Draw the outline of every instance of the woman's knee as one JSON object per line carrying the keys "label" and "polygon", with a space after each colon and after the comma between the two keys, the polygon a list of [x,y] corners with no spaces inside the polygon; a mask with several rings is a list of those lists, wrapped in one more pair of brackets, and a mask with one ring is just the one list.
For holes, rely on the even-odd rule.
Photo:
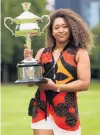
{"label": "woman's knee", "polygon": [[49,129],[34,129],[33,131],[34,135],[54,135],[53,130]]}

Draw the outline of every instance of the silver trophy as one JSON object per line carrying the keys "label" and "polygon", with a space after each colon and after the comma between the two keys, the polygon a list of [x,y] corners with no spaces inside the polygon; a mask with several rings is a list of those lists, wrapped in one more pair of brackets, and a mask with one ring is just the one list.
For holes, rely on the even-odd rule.
{"label": "silver trophy", "polygon": [[[11,31],[12,35],[16,36],[14,37],[24,36],[26,39],[26,44],[29,50],[30,48],[31,50],[31,37],[35,35],[39,36],[44,32],[45,28],[49,25],[50,21],[50,19],[48,15],[44,15],[41,17],[39,17],[28,11],[30,9],[31,3],[27,2],[23,3],[22,4],[24,11],[23,13],[22,13],[17,17],[13,19],[11,17],[7,17],[4,19],[4,23],[5,27]],[[33,58],[30,60],[22,60],[21,63],[17,64],[18,80],[14,82],[17,83],[44,83],[47,81],[43,78],[42,65],[42,64],[37,61]],[[16,25],[15,32],[14,32],[7,26],[6,22],[7,20],[11,20],[11,25],[13,22],[17,24]],[[46,25],[43,29],[41,32],[40,29],[39,25],[38,25],[40,21],[43,22],[43,18],[47,18],[48,19],[48,23]]]}

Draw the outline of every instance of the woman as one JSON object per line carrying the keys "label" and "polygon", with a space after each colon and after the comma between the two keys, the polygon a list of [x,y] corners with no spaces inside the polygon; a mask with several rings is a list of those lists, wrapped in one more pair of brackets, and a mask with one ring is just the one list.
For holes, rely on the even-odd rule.
{"label": "woman", "polygon": [[[88,89],[90,82],[90,61],[89,57],[88,52],[92,47],[93,43],[92,34],[89,30],[87,26],[80,16],[74,12],[68,9],[61,9],[54,11],[50,16],[51,21],[47,29],[47,38],[46,42],[47,44],[47,48],[43,48],[39,50],[35,58],[40,62],[43,64],[44,73],[43,74],[46,79],[47,79],[47,83],[39,84],[38,85],[39,87],[35,95],[34,110],[33,108],[32,122],[31,127],[32,127],[34,131],[34,135],[81,135],[80,120],[78,112],[77,97],[77,92],[81,91],[85,91]],[[27,59],[27,57],[31,58],[32,56],[32,50],[27,50],[29,49],[25,48],[24,53],[24,58]]]}

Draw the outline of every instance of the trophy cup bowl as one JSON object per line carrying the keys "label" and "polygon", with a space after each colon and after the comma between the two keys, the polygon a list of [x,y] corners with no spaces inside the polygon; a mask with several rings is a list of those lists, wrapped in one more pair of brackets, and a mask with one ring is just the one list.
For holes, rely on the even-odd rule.
{"label": "trophy cup bowl", "polygon": [[[26,44],[28,49],[31,50],[31,40],[32,36],[39,36],[44,32],[45,28],[49,25],[50,21],[50,19],[48,15],[43,15],[41,18],[28,11],[30,8],[31,3],[27,2],[23,3],[22,4],[24,11],[23,13],[22,13],[17,17],[13,19],[11,17],[7,17],[4,19],[4,23],[5,27],[11,31],[12,35],[16,36],[14,37],[24,36],[26,39]],[[46,80],[43,76],[42,68],[42,64],[37,61],[33,58],[29,59],[31,60],[23,60],[18,64],[17,65],[18,80],[14,82],[16,83],[14,84],[23,83],[45,83],[46,81]],[[40,21],[43,22],[43,18],[47,18],[48,19],[48,23],[46,25],[42,30],[41,32],[40,30],[39,23]],[[14,22],[16,24],[15,31],[14,33],[13,30],[8,27],[6,23],[7,20],[11,20],[11,25]]]}

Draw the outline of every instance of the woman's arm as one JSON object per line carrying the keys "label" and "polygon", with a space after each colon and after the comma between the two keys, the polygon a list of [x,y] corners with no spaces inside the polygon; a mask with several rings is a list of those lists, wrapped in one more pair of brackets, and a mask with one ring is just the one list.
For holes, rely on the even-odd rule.
{"label": "woman's arm", "polygon": [[80,49],[77,53],[76,57],[77,67],[77,72],[78,80],[72,82],[67,84],[61,84],[56,86],[62,91],[75,92],[80,91],[84,91],[88,89],[90,82],[91,75],[89,74],[91,74],[90,71],[90,61],[89,56],[87,51],[83,49]]}

